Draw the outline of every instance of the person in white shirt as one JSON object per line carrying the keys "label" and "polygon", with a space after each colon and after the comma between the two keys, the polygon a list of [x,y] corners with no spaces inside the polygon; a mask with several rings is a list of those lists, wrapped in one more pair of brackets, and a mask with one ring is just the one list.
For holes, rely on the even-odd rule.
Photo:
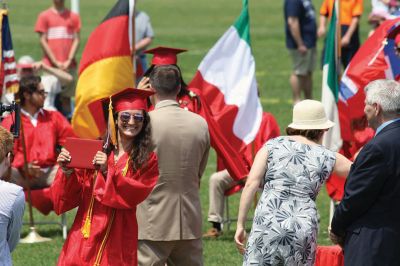
{"label": "person in white shirt", "polygon": [[11,252],[15,249],[20,237],[20,232],[22,225],[22,221],[25,205],[25,199],[22,187],[16,185],[2,180],[4,176],[8,175],[5,173],[9,171],[12,158],[13,140],[13,135],[4,128],[0,126],[0,265],[5,266],[12,265]]}

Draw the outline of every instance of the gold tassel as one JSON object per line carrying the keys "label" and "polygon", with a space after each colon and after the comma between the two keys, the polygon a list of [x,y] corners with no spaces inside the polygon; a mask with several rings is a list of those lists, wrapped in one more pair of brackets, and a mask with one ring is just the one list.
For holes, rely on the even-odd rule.
{"label": "gold tassel", "polygon": [[124,177],[125,177],[129,168],[129,166],[130,158],[129,158],[126,163],[126,164],[123,169],[122,174]]}
{"label": "gold tassel", "polygon": [[[93,210],[94,200],[93,190],[92,192],[91,198],[90,202],[86,217],[85,221],[81,229],[81,232],[84,238],[87,239],[88,239],[90,235],[91,225],[92,214]],[[96,170],[94,174],[93,183],[91,184],[94,184],[97,174],[97,171]]]}
{"label": "gold tassel", "polygon": [[115,123],[113,115],[113,111],[112,102],[111,96],[110,95],[109,107],[108,122],[109,132],[111,140],[111,143],[115,146],[117,146],[117,140],[115,127]]}

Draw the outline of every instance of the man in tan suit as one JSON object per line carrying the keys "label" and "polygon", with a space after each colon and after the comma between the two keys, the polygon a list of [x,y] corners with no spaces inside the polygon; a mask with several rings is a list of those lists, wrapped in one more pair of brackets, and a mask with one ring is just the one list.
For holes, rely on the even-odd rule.
{"label": "man in tan suit", "polygon": [[176,100],[177,95],[180,89],[180,71],[175,65],[164,65],[155,67],[150,76],[151,87],[155,89],[155,110],[150,113],[155,149],[158,156],[160,177],[157,184],[147,199],[137,207],[137,215],[139,230],[138,265],[173,265],[180,266],[203,265],[201,236],[202,220],[199,193],[200,180],[207,163],[210,142],[207,123],[203,118],[198,115],[180,108]]}

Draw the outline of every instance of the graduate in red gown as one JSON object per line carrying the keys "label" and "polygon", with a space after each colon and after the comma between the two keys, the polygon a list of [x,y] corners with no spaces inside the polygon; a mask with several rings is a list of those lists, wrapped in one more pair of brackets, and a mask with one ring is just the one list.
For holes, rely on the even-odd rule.
{"label": "graduate in red gown", "polygon": [[111,116],[117,120],[114,127],[114,119],[109,119],[109,129],[115,128],[117,132],[110,130],[108,139],[112,140],[108,152],[98,151],[92,162],[97,166],[97,170],[67,168],[67,164],[71,160],[71,156],[66,149],[62,149],[57,161],[61,167],[51,188],[55,213],[60,214],[78,206],[78,211],[58,261],[58,265],[137,265],[137,247],[138,229],[136,217],[136,206],[146,198],[155,186],[158,176],[158,167],[156,155],[152,151],[150,118],[147,113],[147,98],[152,92],[135,89],[127,89],[112,97],[113,112]]}
{"label": "graduate in red gown", "polygon": [[[41,82],[41,77],[30,75],[21,78],[18,96],[21,103],[21,125],[23,126],[27,160],[27,174],[24,170],[24,154],[22,142],[22,135],[14,141],[14,158],[11,171],[10,181],[24,187],[26,186],[25,177],[31,178],[29,184],[31,188],[37,190],[32,190],[32,205],[44,214],[47,215],[53,208],[47,186],[51,185],[55,176],[58,166],[56,165],[57,153],[58,148],[65,144],[66,138],[74,136],[71,126],[62,114],[57,111],[52,111],[43,109],[46,93]],[[1,124],[9,131],[15,120],[15,113],[5,117]]]}

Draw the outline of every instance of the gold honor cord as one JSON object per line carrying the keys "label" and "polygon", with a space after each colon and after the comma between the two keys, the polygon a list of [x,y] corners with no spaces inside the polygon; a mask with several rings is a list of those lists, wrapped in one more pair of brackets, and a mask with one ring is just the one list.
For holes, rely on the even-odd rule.
{"label": "gold honor cord", "polygon": [[103,239],[98,253],[95,260],[94,265],[95,266],[99,266],[101,262],[103,252],[107,241],[109,236],[114,219],[115,215],[115,209],[112,209],[111,216],[109,223],[107,227],[105,235]]}
{"label": "gold honor cord", "polygon": [[[103,239],[99,250],[94,263],[94,266],[99,266],[101,262],[103,252],[110,233],[112,225],[114,220],[115,214],[115,209],[112,209],[111,216],[109,223],[107,227],[105,235]],[[91,200],[89,206],[89,207],[85,221],[83,226],[81,229],[82,234],[85,239],[89,238],[90,234],[90,231],[92,215],[94,202],[94,194],[93,196],[94,187],[93,187],[92,192]],[[129,159],[128,159],[125,166],[123,170],[123,177],[124,175],[125,177],[129,167]],[[94,183],[97,175],[97,171],[96,170],[93,181],[93,186],[94,186]]]}

